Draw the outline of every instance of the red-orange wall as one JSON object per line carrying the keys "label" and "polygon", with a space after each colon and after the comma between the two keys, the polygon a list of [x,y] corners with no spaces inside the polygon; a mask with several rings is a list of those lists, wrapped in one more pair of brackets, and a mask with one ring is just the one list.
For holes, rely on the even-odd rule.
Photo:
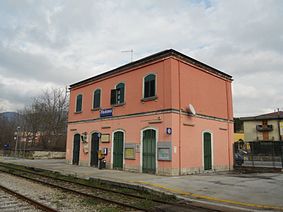
{"label": "red-orange wall", "polygon": [[201,70],[198,68],[184,63],[184,62],[175,60],[171,60],[172,74],[172,82],[175,84],[172,86],[173,92],[173,107],[179,108],[179,102],[181,109],[186,110],[189,104],[192,104],[196,110],[197,113],[214,117],[228,119],[233,120],[232,109],[231,82],[232,81],[225,80],[209,73]]}
{"label": "red-orange wall", "polygon": [[[172,142],[172,161],[158,161],[158,168],[171,168],[176,170],[180,168],[185,169],[193,168],[198,169],[202,169],[202,133],[208,131],[212,133],[213,139],[213,165],[216,167],[226,167],[232,164],[232,143],[233,123],[226,120],[233,120],[231,85],[231,81],[220,77],[180,60],[171,57],[109,77],[99,81],[95,81],[83,86],[71,89],[70,99],[69,122],[73,122],[68,124],[67,147],[67,159],[71,161],[72,153],[73,137],[75,133],[87,132],[89,136],[94,131],[111,134],[118,129],[122,129],[126,132],[125,139],[125,143],[141,144],[141,130],[146,127],[153,127],[158,130],[158,142]],[[101,109],[111,108],[110,101],[110,91],[120,82],[125,83],[125,104],[121,106],[113,107],[113,117],[117,116],[138,113],[147,112],[165,109],[175,109],[174,113],[162,114],[157,115],[153,114],[149,115],[147,114],[134,117],[128,117],[121,119],[110,119],[74,123],[77,121],[90,120],[99,118],[99,111],[92,111],[93,91],[99,87],[101,90]],[[153,101],[141,102],[142,96],[143,78],[150,73],[156,74],[157,84],[157,99]],[[75,113],[75,102],[77,94],[83,94],[83,104],[81,113]],[[140,165],[140,153],[136,153],[136,160],[124,160],[127,165],[136,167]],[[193,105],[196,111],[199,116],[193,117],[185,114],[186,108],[189,104]],[[81,151],[80,158],[84,161],[89,161],[89,154],[86,154]],[[165,131],[166,127],[171,127],[173,131],[172,135],[166,135]],[[156,120],[159,116],[162,123],[150,124],[150,120]],[[111,143],[101,145],[101,147],[111,148]],[[106,159],[111,163],[111,159],[109,154]],[[102,129],[102,126],[111,126],[107,129]],[[181,115],[177,114],[179,111]]]}
{"label": "red-orange wall", "polygon": [[[99,117],[99,111],[92,111],[92,103],[93,93],[95,89],[100,88],[101,90],[101,108],[110,108],[110,95],[111,89],[114,89],[117,84],[121,82],[125,83],[125,105],[123,106],[114,107],[113,111],[113,115],[119,115],[136,113],[150,111],[158,110],[166,108],[171,108],[170,77],[170,60],[165,60],[145,67],[139,68],[125,74],[118,75],[107,79],[107,80],[95,82],[86,86],[78,88],[72,89],[70,97],[69,121],[73,121],[97,118]],[[143,77],[151,73],[156,74],[157,80],[157,95],[158,99],[156,101],[142,102],[142,95]],[[75,103],[77,94],[83,94],[83,100],[82,113],[75,114]],[[162,85],[169,85],[165,86]]]}

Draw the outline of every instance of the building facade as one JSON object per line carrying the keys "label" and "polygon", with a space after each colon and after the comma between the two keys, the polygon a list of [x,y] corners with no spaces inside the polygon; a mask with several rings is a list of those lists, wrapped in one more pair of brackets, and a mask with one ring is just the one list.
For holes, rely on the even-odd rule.
{"label": "building facade", "polygon": [[244,140],[247,141],[282,141],[283,139],[283,111],[279,111],[271,113],[250,117],[242,117],[241,119],[244,123]]}
{"label": "building facade", "polygon": [[176,51],[169,49],[128,64],[94,77],[81,81],[70,86],[70,101],[67,140],[66,158],[69,163],[97,167],[98,163],[98,150],[102,151],[107,168],[165,175],[179,175],[202,172],[208,170],[229,170],[232,166],[233,119],[231,85],[232,77],[222,72]]}

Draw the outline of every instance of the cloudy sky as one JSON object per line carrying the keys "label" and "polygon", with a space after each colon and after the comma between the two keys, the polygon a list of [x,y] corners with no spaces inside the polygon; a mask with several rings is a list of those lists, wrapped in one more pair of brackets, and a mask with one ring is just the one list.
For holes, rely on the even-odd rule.
{"label": "cloudy sky", "polygon": [[172,48],[229,74],[234,77],[233,88],[234,116],[249,116],[273,111],[277,108],[283,109],[283,0],[185,0],[122,0],[118,1],[68,0],[1,0],[0,5],[0,111],[16,111],[29,103],[32,97],[38,95],[44,89],[50,87],[64,87],[73,83],[130,62],[130,54],[120,51],[134,49],[134,60],[162,50]]}

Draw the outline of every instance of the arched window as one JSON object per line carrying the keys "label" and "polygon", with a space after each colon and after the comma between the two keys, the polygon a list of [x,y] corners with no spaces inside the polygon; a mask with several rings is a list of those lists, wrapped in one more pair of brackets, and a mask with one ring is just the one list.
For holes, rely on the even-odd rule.
{"label": "arched window", "polygon": [[117,104],[122,103],[124,103],[124,99],[125,85],[124,83],[120,83],[116,86],[117,94]]}
{"label": "arched window", "polygon": [[81,94],[79,94],[78,96],[77,94],[76,103],[76,112],[81,112],[82,110],[82,98],[83,98]]}
{"label": "arched window", "polygon": [[101,90],[99,89],[97,89],[95,90],[93,96],[94,94],[93,99],[93,108],[100,108],[100,104],[101,94]]}
{"label": "arched window", "polygon": [[125,86],[125,84],[123,83],[119,83],[119,84],[115,86],[117,87],[115,89],[111,90],[111,105],[120,104],[124,103]]}
{"label": "arched window", "polygon": [[144,98],[147,98],[156,96],[156,76],[154,74],[150,74],[144,78]]}

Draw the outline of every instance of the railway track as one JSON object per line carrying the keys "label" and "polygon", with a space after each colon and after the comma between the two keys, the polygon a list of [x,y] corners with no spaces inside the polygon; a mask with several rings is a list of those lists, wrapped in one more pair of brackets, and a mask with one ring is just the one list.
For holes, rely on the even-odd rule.
{"label": "railway track", "polygon": [[128,193],[115,189],[104,188],[99,186],[91,185],[89,184],[87,185],[81,182],[75,182],[68,179],[64,179],[53,176],[48,176],[44,174],[29,170],[25,170],[21,168],[16,168],[7,164],[0,163],[0,171],[8,173],[20,177],[55,188],[58,188],[68,192],[70,192],[89,198],[112,204],[119,205],[119,206],[128,210],[151,211],[192,211],[221,211],[214,208],[204,207],[200,205],[195,205],[187,203],[182,203],[174,202],[158,199],[152,199],[147,196],[143,196],[139,194],[132,194]]}
{"label": "railway track", "polygon": [[12,190],[1,185],[0,186],[0,211],[7,211],[5,212],[12,211],[24,211],[22,212],[40,211],[55,212],[58,211],[45,205],[39,202],[27,197]]}

